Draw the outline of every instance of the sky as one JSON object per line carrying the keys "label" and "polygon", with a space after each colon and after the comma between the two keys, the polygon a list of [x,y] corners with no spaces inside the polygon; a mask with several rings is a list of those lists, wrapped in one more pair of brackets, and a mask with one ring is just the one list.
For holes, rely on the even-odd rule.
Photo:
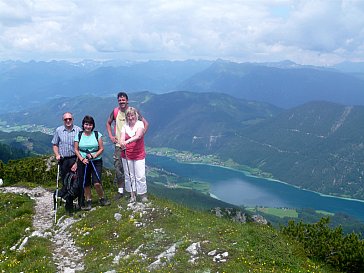
{"label": "sky", "polygon": [[57,60],[80,61],[84,59],[137,61],[156,60],[211,60],[222,59],[237,62],[274,62],[288,60],[301,64],[326,66],[346,61],[357,62],[364,62],[364,0],[135,0],[0,0],[0,60],[44,61]]}

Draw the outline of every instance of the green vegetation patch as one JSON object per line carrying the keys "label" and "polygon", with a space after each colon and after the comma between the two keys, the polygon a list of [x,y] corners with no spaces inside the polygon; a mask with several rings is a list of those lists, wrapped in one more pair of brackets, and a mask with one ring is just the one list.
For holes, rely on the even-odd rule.
{"label": "green vegetation patch", "polygon": [[31,226],[32,222],[33,207],[34,203],[29,197],[20,195],[10,194],[4,193],[0,193],[1,198],[0,199],[0,244],[2,251],[6,251],[6,246],[11,246],[15,245],[22,236],[22,234],[26,228]]}
{"label": "green vegetation patch", "polygon": [[318,260],[322,260],[326,263],[331,265],[343,272],[358,273],[364,272],[364,242],[358,234],[353,233],[344,235],[341,226],[333,229],[329,228],[329,218],[327,217],[314,224],[306,224],[302,222],[295,223],[293,220],[289,222],[288,226],[282,228],[282,232],[297,241],[302,243],[308,256]]}
{"label": "green vegetation patch", "polygon": [[261,207],[255,208],[248,208],[246,209],[252,212],[260,212],[271,215],[276,216],[282,218],[286,217],[293,218],[297,218],[298,216],[298,211],[297,213],[296,209],[284,208],[277,208]]}
{"label": "green vegetation patch", "polygon": [[77,244],[85,251],[85,272],[103,272],[113,270],[120,272],[264,272],[334,272],[323,265],[307,258],[303,249],[298,243],[294,243],[288,240],[272,227],[250,223],[246,224],[235,223],[229,220],[219,218],[207,212],[192,210],[172,202],[150,196],[151,202],[146,205],[140,204],[128,204],[125,199],[108,207],[99,207],[85,214],[84,218],[73,226],[72,231]]}
{"label": "green vegetation patch", "polygon": [[0,193],[0,245],[1,249],[0,254],[0,272],[56,272],[55,266],[53,265],[51,251],[51,244],[49,240],[37,237],[30,237],[28,242],[22,250],[11,250],[12,247],[18,245],[27,235],[28,237],[32,226],[32,221],[34,201],[25,195],[21,195],[4,193]]}
{"label": "green vegetation patch", "polygon": [[316,210],[317,213],[322,214],[328,216],[333,216],[336,214],[334,213],[333,213],[321,210]]}

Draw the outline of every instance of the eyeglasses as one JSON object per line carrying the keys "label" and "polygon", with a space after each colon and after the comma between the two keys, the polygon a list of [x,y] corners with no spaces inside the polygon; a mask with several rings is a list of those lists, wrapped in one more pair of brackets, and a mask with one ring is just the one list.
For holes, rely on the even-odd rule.
{"label": "eyeglasses", "polygon": [[71,121],[73,119],[71,118],[65,118],[64,121]]}

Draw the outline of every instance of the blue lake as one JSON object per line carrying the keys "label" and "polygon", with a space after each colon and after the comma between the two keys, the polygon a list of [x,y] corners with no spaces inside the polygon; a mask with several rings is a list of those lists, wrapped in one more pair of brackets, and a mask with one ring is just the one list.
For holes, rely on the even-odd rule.
{"label": "blue lake", "polygon": [[152,155],[148,155],[146,160],[148,165],[154,166],[174,173],[181,176],[210,183],[210,192],[219,199],[232,204],[252,207],[257,206],[277,207],[300,208],[311,208],[335,213],[340,212],[356,217],[364,222],[364,202],[356,200],[339,198],[330,196],[321,195],[317,193],[300,189],[287,184],[267,179],[255,177],[243,172],[221,167],[202,164],[196,164],[180,163],[170,158]]}

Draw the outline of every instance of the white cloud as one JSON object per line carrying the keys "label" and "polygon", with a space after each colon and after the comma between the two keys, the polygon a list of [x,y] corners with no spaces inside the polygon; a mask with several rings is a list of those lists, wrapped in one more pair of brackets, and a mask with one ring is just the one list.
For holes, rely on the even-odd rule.
{"label": "white cloud", "polygon": [[364,35],[364,1],[356,0],[296,0],[257,0],[253,1],[237,0],[228,1],[216,0],[156,0],[152,1],[140,0],[129,1],[121,0],[16,0],[12,1],[0,0],[0,59],[34,59],[38,60],[95,58],[100,59],[133,59],[137,60],[158,59],[230,59],[236,61],[276,61],[288,59],[299,63],[314,64],[329,64],[346,60],[363,61]]}

